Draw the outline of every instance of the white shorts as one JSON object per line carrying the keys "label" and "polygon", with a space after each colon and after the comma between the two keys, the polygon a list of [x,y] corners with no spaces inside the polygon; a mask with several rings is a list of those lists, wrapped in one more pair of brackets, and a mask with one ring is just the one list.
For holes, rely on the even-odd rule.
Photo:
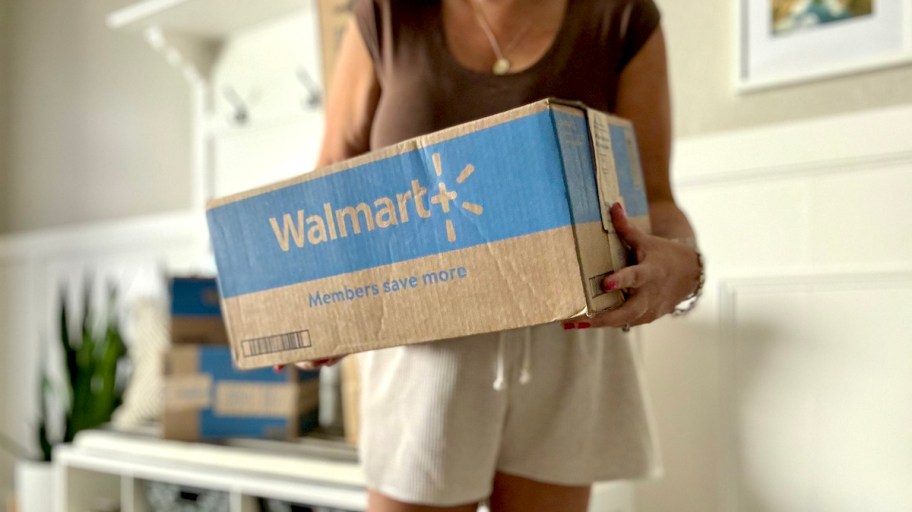
{"label": "white shorts", "polygon": [[659,472],[658,456],[630,336],[613,329],[564,330],[559,323],[530,328],[370,352],[359,355],[362,371],[362,414],[360,448],[368,487],[401,502],[446,506],[479,501],[490,495],[495,471],[559,485],[586,485],[599,481],[648,477]]}

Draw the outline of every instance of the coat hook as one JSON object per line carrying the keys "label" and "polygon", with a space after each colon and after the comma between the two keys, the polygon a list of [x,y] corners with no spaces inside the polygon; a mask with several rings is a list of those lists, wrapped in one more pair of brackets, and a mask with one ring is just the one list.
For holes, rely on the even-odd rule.
{"label": "coat hook", "polygon": [[242,97],[237,92],[232,86],[226,86],[223,90],[223,95],[233,109],[231,119],[235,124],[243,126],[249,122],[249,110],[248,106]]}
{"label": "coat hook", "polygon": [[322,101],[322,94],[319,86],[311,77],[307,71],[303,66],[299,66],[296,71],[296,76],[305,89],[307,96],[304,98],[303,103],[306,108],[315,109],[321,105]]}

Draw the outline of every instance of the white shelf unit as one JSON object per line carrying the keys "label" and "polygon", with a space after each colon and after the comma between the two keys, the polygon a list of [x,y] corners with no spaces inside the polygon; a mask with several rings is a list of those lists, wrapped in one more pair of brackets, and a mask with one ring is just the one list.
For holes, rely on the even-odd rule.
{"label": "white shelf unit", "polygon": [[[317,108],[304,111],[296,105],[307,88],[315,87],[322,81],[317,16],[318,0],[138,0],[106,15],[106,23],[111,29],[140,36],[186,79],[191,91],[192,161],[188,162],[193,190],[193,207],[202,210],[209,199],[226,191],[219,189],[220,180],[217,156],[223,135],[248,134],[280,124],[294,124],[304,140],[317,139],[322,132],[322,110]],[[248,69],[239,87],[267,88],[271,99],[282,98],[282,106],[277,109],[275,101],[268,105],[256,105],[262,111],[254,112],[252,122],[237,128],[225,125],[225,84],[218,81],[219,67],[231,67],[231,59],[237,56],[236,43],[256,33],[295,19],[306,25],[297,41],[278,40],[279,46],[259,49],[258,58],[244,64]],[[296,65],[310,77],[307,87],[297,83],[293,78]],[[268,65],[278,59],[289,68],[279,77]],[[253,180],[243,186],[248,189],[264,183]],[[266,176],[272,179],[277,171],[266,169]],[[241,90],[242,96],[250,92]]]}
{"label": "white shelf unit", "polygon": [[183,487],[226,492],[230,503],[229,512],[258,512],[257,497],[352,511],[363,511],[366,507],[366,490],[360,467],[349,449],[307,443],[247,442],[239,441],[229,446],[161,440],[153,436],[103,431],[83,432],[73,444],[60,446],[54,452],[56,496],[55,512],[77,512],[104,509],[106,503],[123,512],[151,512],[143,491],[143,483],[147,481],[175,484]]}
{"label": "white shelf unit", "polygon": [[313,0],[143,0],[129,5],[113,12],[107,17],[107,25],[114,29],[140,32],[152,27],[207,39],[224,39],[239,31],[264,22],[290,15],[311,5]]}

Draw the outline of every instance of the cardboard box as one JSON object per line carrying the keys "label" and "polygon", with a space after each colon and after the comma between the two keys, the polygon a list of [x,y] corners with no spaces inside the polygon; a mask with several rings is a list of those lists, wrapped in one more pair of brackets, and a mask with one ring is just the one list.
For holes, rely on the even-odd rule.
{"label": "cardboard box", "polygon": [[181,345],[170,348],[165,357],[165,392],[163,418],[163,436],[167,439],[192,441],[242,437],[281,439],[292,439],[316,427],[319,386],[318,372],[303,372],[291,367],[277,373],[272,369],[241,371],[234,368],[229,346]]}
{"label": "cardboard box", "polygon": [[228,344],[228,338],[221,312],[218,286],[215,278],[195,277],[172,277],[169,283],[169,289],[171,302],[170,315],[171,324],[170,329],[172,344]]}
{"label": "cardboard box", "polygon": [[207,213],[226,321],[236,363],[247,368],[496,331],[586,316],[621,304],[622,293],[601,291],[601,278],[625,265],[626,247],[615,234],[606,210],[618,200],[634,220],[648,227],[648,211],[634,134],[630,122],[574,104],[546,99],[505,113],[417,138],[269,186],[211,201]]}

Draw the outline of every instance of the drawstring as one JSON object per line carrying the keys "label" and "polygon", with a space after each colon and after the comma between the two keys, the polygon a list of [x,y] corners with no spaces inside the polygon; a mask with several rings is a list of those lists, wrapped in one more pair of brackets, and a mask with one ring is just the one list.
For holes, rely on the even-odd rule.
{"label": "drawstring", "polygon": [[520,384],[527,384],[531,379],[531,328],[526,328],[524,331],[524,342],[523,359],[519,379]]}
{"label": "drawstring", "polygon": [[505,341],[504,334],[502,331],[499,335],[497,362],[497,373],[496,378],[493,384],[493,388],[499,391],[504,389],[505,383],[504,375],[505,373]]}
{"label": "drawstring", "polygon": [[[531,328],[524,329],[523,351],[522,364],[518,380],[521,385],[524,385],[531,381]],[[506,366],[505,357],[506,344],[505,333],[501,332],[499,335],[498,345],[496,377],[492,388],[498,391],[505,389],[505,364]]]}

